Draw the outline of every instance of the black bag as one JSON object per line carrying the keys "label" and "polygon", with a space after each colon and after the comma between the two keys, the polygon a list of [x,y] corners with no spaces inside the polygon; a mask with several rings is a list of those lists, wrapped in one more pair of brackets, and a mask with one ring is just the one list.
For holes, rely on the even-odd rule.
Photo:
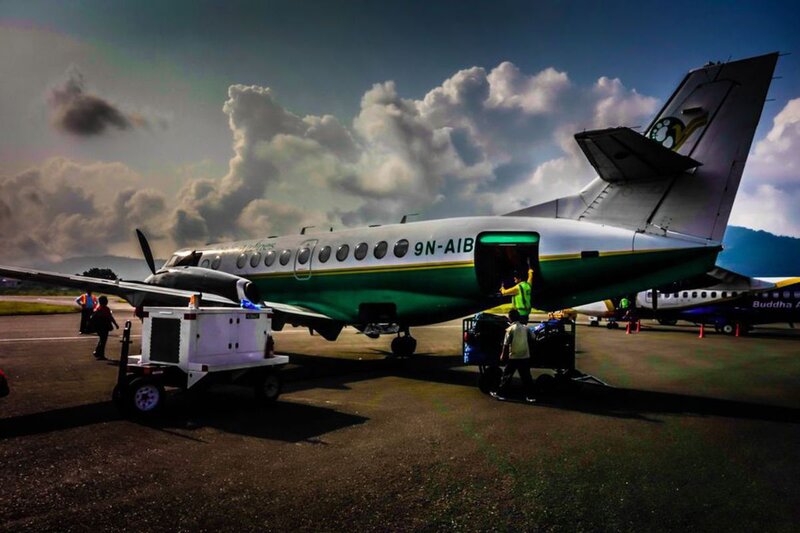
{"label": "black bag", "polygon": [[88,322],[88,331],[91,333],[95,333],[103,331],[110,331],[112,328],[112,324],[109,316],[104,313],[98,311],[97,311],[92,314]]}

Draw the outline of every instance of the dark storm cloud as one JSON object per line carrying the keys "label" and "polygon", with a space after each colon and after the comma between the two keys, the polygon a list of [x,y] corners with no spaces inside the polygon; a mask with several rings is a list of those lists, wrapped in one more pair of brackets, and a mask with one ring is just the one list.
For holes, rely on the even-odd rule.
{"label": "dark storm cloud", "polygon": [[49,101],[51,107],[53,124],[61,130],[69,134],[86,137],[101,135],[112,129],[121,130],[128,130],[136,126],[146,126],[148,121],[137,115],[128,115],[101,97],[86,93],[84,78],[78,70],[72,69],[68,74],[67,80],[59,87],[53,88],[50,94]]}

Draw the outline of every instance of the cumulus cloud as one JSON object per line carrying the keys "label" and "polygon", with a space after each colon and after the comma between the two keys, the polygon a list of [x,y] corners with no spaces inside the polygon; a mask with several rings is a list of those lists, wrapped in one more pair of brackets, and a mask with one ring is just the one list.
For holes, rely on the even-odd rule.
{"label": "cumulus cloud", "polygon": [[78,69],[72,68],[67,75],[67,79],[59,86],[52,89],[48,99],[52,114],[51,118],[52,122],[59,130],[72,135],[85,137],[101,135],[111,130],[128,130],[135,127],[141,127],[150,128],[153,121],[161,127],[166,127],[167,121],[162,117],[156,117],[155,121],[150,120],[140,113],[127,113],[101,97],[87,92],[83,75]]}
{"label": "cumulus cloud", "polygon": [[[392,222],[409,212],[421,213],[424,218],[506,212],[573,192],[594,175],[571,136],[577,131],[598,127],[638,124],[655,113],[656,101],[625,87],[619,79],[601,78],[591,86],[577,86],[565,72],[550,68],[528,75],[507,61],[490,70],[475,67],[458,71],[419,99],[404,98],[394,82],[377,83],[363,94],[359,111],[350,124],[329,115],[299,115],[283,107],[269,87],[232,85],[223,107],[233,139],[233,154],[224,177],[189,179],[173,199],[153,190],[139,190],[141,178],[124,165],[109,163],[78,163],[60,159],[47,162],[38,168],[0,180],[0,239],[14,250],[43,251],[52,256],[77,255],[107,251],[115,240],[127,241],[134,227],[144,226],[153,238],[178,246],[293,232],[305,224],[320,227]],[[88,98],[81,76],[74,76],[53,94],[53,104],[62,114]],[[115,107],[119,115],[99,113],[109,118],[77,129],[94,132],[130,127],[131,118]]]}
{"label": "cumulus cloud", "polygon": [[0,176],[0,240],[8,257],[27,262],[39,259],[56,260],[71,256],[94,255],[105,253],[113,246],[121,242],[132,242],[132,228],[140,227],[157,237],[164,220],[166,201],[162,193],[154,190],[134,188],[139,177],[133,170],[121,164],[96,162],[84,164],[61,158],[53,158],[37,167],[12,176]]}
{"label": "cumulus cloud", "polygon": [[773,125],[766,137],[757,142],[747,164],[741,186],[731,214],[731,223],[757,229],[762,229],[781,235],[800,236],[800,211],[797,206],[800,201],[800,97],[789,101],[785,106],[773,119]]}
{"label": "cumulus cloud", "polygon": [[[300,116],[282,107],[269,87],[231,85],[224,107],[234,139],[234,153],[227,174],[219,180],[198,180],[188,183],[179,195],[178,207],[171,215],[169,233],[177,242],[185,243],[260,235],[308,224],[354,225],[398,220],[406,212],[424,212],[426,217],[506,211],[535,203],[554,195],[570,192],[592,177],[591,169],[575,145],[572,134],[587,128],[637,124],[650,117],[656,109],[656,100],[625,88],[619,79],[601,78],[592,87],[575,86],[567,74],[550,67],[532,75],[524,73],[507,61],[488,71],[477,66],[459,71],[419,99],[403,98],[394,82],[377,83],[362,96],[359,113],[348,126],[331,116]],[[310,205],[304,201],[309,190],[326,190],[350,205]],[[278,192],[299,194],[293,210],[271,198]]]}

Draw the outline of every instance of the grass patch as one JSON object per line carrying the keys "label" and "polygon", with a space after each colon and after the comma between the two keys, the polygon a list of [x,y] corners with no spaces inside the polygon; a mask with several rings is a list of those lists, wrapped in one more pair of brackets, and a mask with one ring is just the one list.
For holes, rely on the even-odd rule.
{"label": "grass patch", "polygon": [[76,313],[80,311],[77,307],[33,302],[0,301],[0,316],[19,315],[32,315],[55,314]]}

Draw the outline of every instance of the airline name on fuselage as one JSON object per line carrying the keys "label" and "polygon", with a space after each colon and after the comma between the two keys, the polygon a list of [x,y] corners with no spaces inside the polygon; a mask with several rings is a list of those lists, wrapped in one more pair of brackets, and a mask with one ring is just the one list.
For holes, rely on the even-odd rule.
{"label": "airline name on fuselage", "polygon": [[753,308],[760,309],[800,309],[800,301],[793,303],[781,301],[769,301],[765,302],[759,301],[753,301]]}

